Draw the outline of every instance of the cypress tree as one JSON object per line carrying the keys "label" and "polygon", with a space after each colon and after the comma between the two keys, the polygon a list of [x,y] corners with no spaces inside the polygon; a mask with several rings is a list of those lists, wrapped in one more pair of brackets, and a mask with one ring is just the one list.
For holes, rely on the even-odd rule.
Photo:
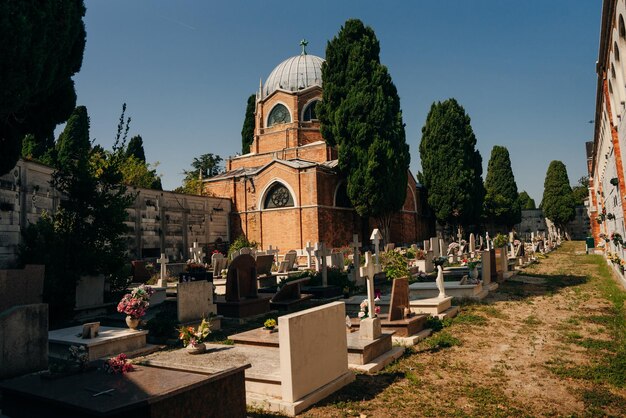
{"label": "cypress tree", "polygon": [[484,196],[484,188],[482,180],[482,158],[476,147],[476,139],[471,126],[471,121],[464,109],[454,98],[442,102],[433,103],[422,131],[422,137],[419,148],[422,168],[422,172],[418,173],[418,178],[428,191],[428,202],[435,214],[437,221],[442,225],[450,224],[465,226],[479,224]]}
{"label": "cypress tree", "polygon": [[139,135],[137,135],[132,137],[129,141],[126,151],[126,156],[128,157],[132,156],[144,163],[146,162],[145,152],[144,150],[142,137]]}
{"label": "cypress tree", "polygon": [[388,241],[392,213],[400,209],[405,201],[410,159],[409,149],[406,141],[399,96],[386,67],[379,62],[379,43],[372,28],[365,26],[359,19],[351,19],[346,22],[337,35],[326,46],[326,60],[322,66],[323,98],[317,105],[316,110],[321,126],[321,133],[328,144],[338,148],[338,167],[347,178],[347,194],[359,216],[376,218],[384,236]]}
{"label": "cypress tree", "polygon": [[67,168],[70,164],[79,163],[86,164],[91,146],[89,138],[89,119],[86,107],[82,106],[78,106],[69,118],[67,123],[56,144],[57,163],[57,167],[61,169]]}
{"label": "cypress tree", "polygon": [[256,96],[257,95],[253,94],[248,97],[244,121],[241,133],[242,139],[242,154],[246,154],[250,152],[250,147],[253,141],[254,137],[255,117]]}
{"label": "cypress tree", "polygon": [[485,189],[486,193],[484,203],[484,214],[487,219],[492,221],[499,225],[504,225],[509,229],[514,225],[521,222],[521,210],[516,182],[512,171],[509,153],[506,147],[496,145],[493,147],[490,158],[485,183]]}
{"label": "cypress tree", "polygon": [[536,209],[536,205],[534,199],[531,198],[526,191],[522,191],[519,195],[519,198],[518,198],[520,206],[522,210],[529,210]]}
{"label": "cypress tree", "polygon": [[86,35],[83,20],[85,9],[83,0],[59,0],[42,2],[37,0],[0,1],[0,86],[0,176],[13,168],[22,150],[22,140],[26,134],[33,134],[36,141],[48,141],[53,138],[56,125],[67,120],[76,105],[76,96],[72,77],[81,68]]}
{"label": "cypress tree", "polygon": [[548,168],[544,184],[544,190],[542,202],[542,208],[545,217],[549,219],[559,228],[564,231],[567,223],[574,219],[575,215],[575,203],[566,168],[566,166],[560,161],[555,160],[551,162]]}

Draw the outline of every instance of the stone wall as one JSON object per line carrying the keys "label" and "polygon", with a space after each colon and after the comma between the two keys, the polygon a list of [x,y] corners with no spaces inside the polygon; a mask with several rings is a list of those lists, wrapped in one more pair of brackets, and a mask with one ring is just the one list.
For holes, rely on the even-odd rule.
{"label": "stone wall", "polygon": [[[172,261],[189,258],[188,249],[195,240],[201,245],[230,241],[230,229],[229,220],[231,208],[231,200],[223,198],[180,194],[172,192],[135,188],[129,188],[129,193],[136,193],[136,198],[132,207],[128,209],[129,217],[126,224],[130,230],[126,236],[129,253],[135,257],[158,257],[163,248]],[[0,269],[15,266],[17,250],[22,238],[22,232],[29,223],[36,223],[44,211],[54,213],[60,204],[61,196],[50,184],[54,168],[30,161],[19,160],[15,168],[8,173],[0,177]]]}

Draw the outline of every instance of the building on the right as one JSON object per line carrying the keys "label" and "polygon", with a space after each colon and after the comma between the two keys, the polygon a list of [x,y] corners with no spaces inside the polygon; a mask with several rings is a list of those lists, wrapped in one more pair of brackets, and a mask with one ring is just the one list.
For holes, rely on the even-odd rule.
{"label": "building on the right", "polygon": [[594,135],[592,141],[586,143],[587,164],[589,177],[589,215],[593,237],[597,246],[605,245],[608,250],[618,254],[620,258],[624,259],[624,250],[622,245],[615,245],[613,240],[605,241],[604,237],[619,236],[626,237],[624,221],[626,208],[623,201],[626,196],[625,167],[622,153],[626,153],[626,24],[626,0],[603,0],[598,60],[596,64],[597,82]]}

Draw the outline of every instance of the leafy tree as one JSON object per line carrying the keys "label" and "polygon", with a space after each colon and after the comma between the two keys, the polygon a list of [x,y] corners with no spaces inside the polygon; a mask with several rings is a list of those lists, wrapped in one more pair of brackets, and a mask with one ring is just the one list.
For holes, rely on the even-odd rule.
{"label": "leafy tree", "polygon": [[188,194],[201,194],[202,183],[201,179],[213,177],[219,174],[224,170],[222,164],[223,160],[220,156],[210,153],[201,155],[199,158],[195,158],[191,164],[193,169],[188,171],[184,170],[185,177],[183,181],[183,186],[173,190],[176,192]]}
{"label": "leafy tree", "polygon": [[[126,231],[125,221],[127,216],[126,211],[134,199],[121,184],[120,168],[122,161],[120,144],[116,141],[113,152],[108,155],[104,164],[96,167],[92,162],[91,150],[81,146],[74,148],[64,146],[63,151],[74,149],[58,160],[58,169],[53,176],[52,185],[63,194],[59,209],[52,215],[45,215],[35,224],[26,229],[19,254],[22,263],[46,263],[44,290],[44,300],[50,304],[51,315],[57,319],[71,313],[74,304],[75,286],[81,275],[106,274],[114,289],[121,290],[128,282],[119,272],[124,263],[126,245],[123,235]],[[84,139],[89,137],[88,130],[77,129],[78,124],[68,124],[61,135],[67,143],[81,143],[77,135],[82,135]]]}
{"label": "leafy tree", "polygon": [[256,94],[251,94],[248,99],[245,116],[243,125],[241,133],[242,137],[242,154],[246,154],[250,152],[250,147],[253,141],[254,137],[255,118],[254,117],[256,101]]}
{"label": "leafy tree", "polygon": [[482,180],[482,158],[476,147],[476,139],[471,126],[471,121],[464,109],[454,98],[441,102],[433,103],[422,131],[422,137],[419,148],[423,172],[418,173],[418,179],[428,191],[428,203],[433,210],[437,220],[442,225],[460,225],[465,227],[477,224],[480,219],[485,191]]}
{"label": "leafy tree", "polygon": [[584,205],[585,200],[589,197],[589,188],[588,190],[589,182],[589,178],[586,176],[579,178],[578,184],[572,188],[572,193],[576,206]]}
{"label": "leafy tree", "polygon": [[542,202],[542,207],[544,215],[554,223],[556,227],[564,231],[567,223],[574,219],[575,215],[575,203],[566,168],[566,166],[560,161],[555,160],[551,162],[548,168],[544,184],[544,190]]}
{"label": "leafy tree", "polygon": [[[51,142],[56,125],[67,120],[75,107],[76,97],[72,76],[81,69],[86,34],[83,21],[85,10],[83,0],[58,0],[45,2],[33,0],[5,1],[0,1],[0,86],[0,174],[4,174],[13,168],[22,150],[22,140],[26,134],[32,134],[37,142]],[[30,146],[31,151],[37,147]]]}
{"label": "leafy tree", "polygon": [[400,209],[405,201],[410,159],[409,149],[406,141],[399,96],[386,67],[380,63],[379,53],[381,48],[372,27],[366,27],[359,19],[351,19],[346,21],[336,37],[327,43],[326,60],[322,66],[323,100],[317,104],[316,112],[321,124],[321,132],[327,143],[338,148],[339,168],[347,178],[347,194],[359,216],[376,218],[384,236],[388,241],[392,213]]}
{"label": "leafy tree", "polygon": [[138,160],[144,163],[146,162],[145,152],[144,150],[142,137],[139,135],[137,135],[132,137],[129,141],[126,152],[127,157],[133,156]]}
{"label": "leafy tree", "polygon": [[506,147],[496,145],[493,147],[490,158],[485,183],[484,216],[499,225],[504,225],[509,229],[521,221],[521,210],[516,182],[512,171],[509,153]]}
{"label": "leafy tree", "polygon": [[72,113],[68,121],[64,130],[61,134],[56,144],[56,149],[57,167],[61,169],[69,165],[73,161],[79,159],[84,159],[88,154],[91,148],[91,143],[89,137],[89,119],[86,107],[82,106],[78,106]]}
{"label": "leafy tree", "polygon": [[522,210],[527,210],[536,209],[536,205],[534,199],[531,198],[526,191],[522,191],[519,195],[518,199],[519,201],[520,206]]}

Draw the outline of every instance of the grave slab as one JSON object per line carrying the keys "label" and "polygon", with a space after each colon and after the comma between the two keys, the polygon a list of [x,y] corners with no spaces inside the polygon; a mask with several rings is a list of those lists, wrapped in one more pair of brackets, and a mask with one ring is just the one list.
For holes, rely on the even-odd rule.
{"label": "grave slab", "polygon": [[[445,289],[446,295],[458,298],[464,298],[480,300],[487,296],[488,290],[484,288],[481,283],[475,284],[465,284],[461,285],[459,281],[445,281]],[[433,298],[438,296],[439,292],[435,282],[417,282],[419,283],[414,283],[409,286],[411,300],[427,298]]]}
{"label": "grave slab", "polygon": [[149,350],[153,347],[146,344],[146,337],[149,331],[141,330],[134,330],[126,328],[100,327],[99,334],[96,338],[88,339],[83,339],[78,335],[82,334],[83,325],[71,327],[52,331],[48,333],[49,356],[64,359],[68,358],[69,351],[69,347],[73,345],[80,346],[84,346],[88,353],[90,361],[105,357],[113,356],[121,353],[136,352],[143,349]]}
{"label": "grave slab", "polygon": [[[223,369],[214,375],[188,370],[184,371],[145,366],[137,366],[135,371],[127,373],[123,376],[108,374],[101,370],[94,370],[53,380],[42,379],[39,375],[33,374],[2,382],[0,386],[4,394],[3,405],[3,413],[11,417],[17,418],[38,416],[55,418],[76,417],[113,417],[118,418],[131,416],[156,418],[167,417],[177,418],[214,417],[246,417],[244,377],[245,364],[237,368]],[[94,393],[112,390],[102,396],[94,396]]]}

